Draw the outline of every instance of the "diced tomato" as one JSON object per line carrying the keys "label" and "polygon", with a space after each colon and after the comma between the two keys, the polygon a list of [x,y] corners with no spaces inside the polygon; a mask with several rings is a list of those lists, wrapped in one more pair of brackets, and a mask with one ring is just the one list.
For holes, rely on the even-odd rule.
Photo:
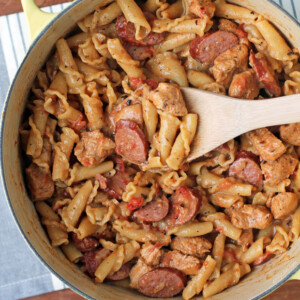
{"label": "diced tomato", "polygon": [[130,83],[130,87],[131,86],[133,90],[135,90],[142,86],[143,84],[147,84],[152,89],[156,89],[158,85],[158,81],[157,80],[152,78],[144,80],[140,78],[130,77],[129,79]]}
{"label": "diced tomato", "polygon": [[238,27],[237,32],[238,37],[241,38],[246,38],[248,37],[248,33],[244,31],[243,23],[242,25],[241,23]]}
{"label": "diced tomato", "polygon": [[218,232],[223,232],[223,228],[221,227],[217,227],[214,229]]}
{"label": "diced tomato", "polygon": [[127,207],[131,212],[143,206],[144,201],[143,197],[133,197],[127,205]]}
{"label": "diced tomato", "polygon": [[78,119],[71,123],[71,128],[73,128],[76,132],[80,132],[81,130],[86,128],[87,124],[86,121],[83,121],[83,115],[84,114],[80,113]]}

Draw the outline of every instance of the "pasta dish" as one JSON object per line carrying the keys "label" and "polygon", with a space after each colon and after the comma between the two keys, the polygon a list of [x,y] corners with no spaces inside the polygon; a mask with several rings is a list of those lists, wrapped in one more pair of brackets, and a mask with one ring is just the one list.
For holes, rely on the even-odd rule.
{"label": "pasta dish", "polygon": [[292,49],[273,25],[258,13],[222,0],[149,0],[143,1],[125,0],[104,0],[94,11],[78,22],[72,33],[56,42],[55,49],[37,75],[28,98],[20,135],[26,168],[25,172],[28,191],[53,247],[60,247],[66,257],[97,283],[117,281],[127,279],[130,287],[149,297],[172,297],[179,294],[186,300],[201,294],[206,298],[236,284],[256,267],[285,252],[300,235],[300,210],[298,203],[300,188],[300,123],[257,129],[227,142],[195,161],[186,163],[197,127],[201,123],[197,115],[188,111],[180,87],[192,87],[251,101],[300,93],[300,72],[299,55],[296,49]]}

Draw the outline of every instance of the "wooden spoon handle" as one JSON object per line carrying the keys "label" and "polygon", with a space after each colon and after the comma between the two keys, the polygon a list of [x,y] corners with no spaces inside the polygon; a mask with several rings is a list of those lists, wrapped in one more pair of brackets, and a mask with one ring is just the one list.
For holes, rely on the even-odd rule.
{"label": "wooden spoon handle", "polygon": [[236,125],[242,127],[244,132],[259,128],[271,126],[284,124],[295,123],[300,122],[300,95],[295,95],[270,99],[257,101],[249,101],[241,102],[241,114],[242,118],[240,119],[241,123]]}

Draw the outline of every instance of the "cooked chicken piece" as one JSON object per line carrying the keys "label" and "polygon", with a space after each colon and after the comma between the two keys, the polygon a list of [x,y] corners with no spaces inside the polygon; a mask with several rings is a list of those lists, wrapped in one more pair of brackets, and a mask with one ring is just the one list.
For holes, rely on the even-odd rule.
{"label": "cooked chicken piece", "polygon": [[280,193],[272,198],[271,201],[271,211],[275,219],[284,219],[290,215],[298,206],[298,197],[295,193],[285,192],[284,193]]}
{"label": "cooked chicken piece", "polygon": [[177,250],[187,255],[191,255],[204,258],[203,257],[207,254],[205,253],[209,252],[212,247],[212,245],[207,239],[200,237],[175,237],[172,241],[170,246],[172,250]]}
{"label": "cooked chicken piece", "polygon": [[276,160],[272,161],[265,161],[261,163],[262,172],[265,178],[265,183],[270,186],[275,186],[279,184],[283,180],[288,178],[292,175],[295,170],[297,165],[298,165],[298,160],[293,157],[292,155],[288,154],[284,154]]}
{"label": "cooked chicken piece", "polygon": [[183,116],[187,114],[187,110],[181,91],[179,87],[173,84],[165,83],[160,83],[158,87],[158,88],[153,91],[150,92],[149,97],[149,98],[157,108],[158,109],[167,113],[177,116]]}
{"label": "cooked chicken piece", "polygon": [[256,75],[254,70],[247,70],[247,71],[234,75],[234,76],[229,88],[229,96],[236,98],[245,99],[254,99],[258,96],[259,92],[259,87]]}
{"label": "cooked chicken piece", "polygon": [[189,12],[199,17],[202,17],[207,16],[208,18],[212,18],[214,15],[215,9],[215,5],[213,1],[211,0],[188,0]]}
{"label": "cooked chicken piece", "polygon": [[250,132],[249,132],[248,136],[251,142],[263,160],[275,160],[281,156],[286,150],[286,148],[282,142],[266,128],[260,128],[262,129],[257,129]]}
{"label": "cooked chicken piece", "polygon": [[159,246],[151,244],[152,243],[148,242],[144,244],[140,253],[142,258],[143,258],[146,263],[147,264],[151,266],[158,265],[162,256],[163,252],[160,248]]}
{"label": "cooked chicken piece", "polygon": [[178,251],[168,251],[168,252],[164,254],[163,258],[162,258],[160,266],[163,267],[169,267],[177,269],[188,275],[192,275],[197,274],[201,266],[201,263],[199,259],[195,257],[182,254]]}
{"label": "cooked chicken piece", "polygon": [[248,47],[243,44],[239,44],[235,46],[219,55],[214,61],[214,65],[212,70],[215,79],[217,83],[223,84],[226,88],[229,88],[230,84],[235,73],[243,72],[243,71],[247,70],[248,62]]}
{"label": "cooked chicken piece", "polygon": [[90,132],[83,132],[81,135],[81,140],[76,146],[74,150],[75,155],[82,165],[90,167],[97,165],[104,161],[106,157],[113,153],[115,149],[115,143],[110,139],[106,137],[99,130],[95,130]]}
{"label": "cooked chicken piece", "polygon": [[281,125],[280,128],[280,136],[282,140],[288,143],[296,146],[300,146],[300,123],[293,123],[295,124]]}
{"label": "cooked chicken piece", "polygon": [[242,207],[237,209],[233,209],[232,212],[231,217],[231,221],[234,226],[238,228],[245,229],[254,228],[259,229],[263,229],[269,226],[272,222],[273,218],[271,213],[265,206],[255,205],[245,205]]}

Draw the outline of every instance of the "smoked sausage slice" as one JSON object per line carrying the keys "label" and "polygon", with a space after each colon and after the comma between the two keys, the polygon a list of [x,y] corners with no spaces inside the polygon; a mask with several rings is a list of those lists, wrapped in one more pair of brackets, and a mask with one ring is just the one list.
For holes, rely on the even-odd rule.
{"label": "smoked sausage slice", "polygon": [[130,120],[119,120],[116,125],[115,139],[116,145],[116,152],[122,156],[127,160],[133,163],[138,164],[144,163],[147,159],[148,150],[148,146],[145,135],[139,126],[134,122]]}
{"label": "smoked sausage slice", "polygon": [[169,209],[169,201],[164,195],[161,197],[159,197],[145,205],[145,206],[138,210],[134,213],[134,216],[142,221],[147,222],[157,222],[165,218],[168,213]]}
{"label": "smoked sausage slice", "polygon": [[99,243],[96,238],[90,237],[86,237],[82,239],[79,239],[76,233],[72,233],[72,239],[77,249],[82,252],[85,252],[93,250],[99,245]]}
{"label": "smoked sausage slice", "polygon": [[217,56],[236,45],[240,42],[237,36],[231,32],[223,31],[217,31],[213,33],[208,34],[203,37],[198,37],[193,40],[190,44],[190,53],[193,58],[202,63],[212,64]]}
{"label": "smoked sausage slice", "polygon": [[263,183],[263,178],[261,169],[259,165],[259,161],[257,157],[253,153],[244,150],[239,152],[238,153],[235,160],[231,165],[229,168],[229,176],[237,178],[249,183],[257,187],[261,188]]}
{"label": "smoked sausage slice", "polygon": [[166,218],[166,223],[170,226],[182,225],[188,222],[193,219],[198,212],[201,205],[202,199],[201,192],[195,189],[191,189],[186,186],[182,186],[177,189],[175,195],[174,193],[170,199],[171,205],[168,216]]}
{"label": "smoked sausage slice", "polygon": [[[130,22],[127,21],[124,15],[118,17],[116,23],[116,27],[117,35],[123,40],[133,44],[137,46],[151,46],[155,45],[159,43],[165,38],[166,34],[164,33],[160,33],[150,32],[144,39],[138,40],[135,37],[136,31],[134,23]],[[147,21],[151,23],[155,17],[150,13],[145,13],[145,18],[146,16]]]}
{"label": "smoked sausage slice", "polygon": [[253,68],[255,71],[259,80],[264,86],[267,91],[270,95],[272,97],[279,97],[281,94],[281,87],[280,87],[275,75],[264,54],[260,53],[255,54],[251,50],[250,57],[250,64]]}
{"label": "smoked sausage slice", "polygon": [[160,267],[153,270],[141,276],[138,282],[138,288],[141,293],[147,296],[152,297],[163,298],[172,297],[180,293],[183,289],[186,283],[186,277],[184,273],[176,269],[167,267]]}
{"label": "smoked sausage slice", "polygon": [[107,276],[106,279],[106,280],[111,281],[118,281],[126,279],[129,275],[132,265],[132,263],[130,262],[126,262],[128,263],[123,264],[121,268],[118,271],[113,273],[113,274]]}
{"label": "smoked sausage slice", "polygon": [[108,257],[111,252],[110,250],[103,248],[102,249],[98,249],[84,253],[82,259],[81,257],[81,261],[85,264],[87,272],[88,272],[90,276],[94,277],[94,274],[98,267],[106,257]]}

